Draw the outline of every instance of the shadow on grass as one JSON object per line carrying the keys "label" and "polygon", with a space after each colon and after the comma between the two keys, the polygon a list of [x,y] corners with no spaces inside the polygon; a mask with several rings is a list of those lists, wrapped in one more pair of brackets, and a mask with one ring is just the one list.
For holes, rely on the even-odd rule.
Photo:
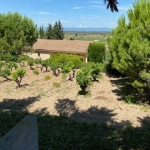
{"label": "shadow on grass", "polygon": [[[87,110],[80,111],[76,105],[76,101],[68,99],[59,99],[56,103],[55,107],[60,116],[55,116],[51,115],[47,112],[47,108],[39,109],[32,113],[32,115],[37,115],[38,121],[39,150],[45,150],[49,149],[58,150],[58,149],[65,150],[69,149],[76,150],[78,149],[83,150],[101,150],[99,149],[107,150],[112,149],[110,150],[125,149],[139,149],[144,150],[149,149],[150,145],[150,118],[148,117],[143,119],[139,118],[139,120],[141,123],[141,127],[131,127],[130,122],[126,128],[126,123],[122,122],[116,123],[113,118],[116,114],[111,110],[106,109],[108,108],[99,108],[95,105]],[[1,137],[20,121],[23,117],[30,113],[27,111],[27,107],[34,103],[35,101],[39,100],[39,96],[35,97],[31,97],[24,99],[7,99],[0,103],[0,137]],[[101,119],[101,123],[93,122],[98,119]],[[113,123],[113,125],[108,125],[107,122]],[[120,126],[121,128],[116,127]]]}

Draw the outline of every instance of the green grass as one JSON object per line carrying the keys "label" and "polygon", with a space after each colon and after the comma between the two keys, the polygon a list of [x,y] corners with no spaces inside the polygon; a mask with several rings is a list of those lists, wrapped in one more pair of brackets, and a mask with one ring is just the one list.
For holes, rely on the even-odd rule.
{"label": "green grass", "polygon": [[45,76],[45,81],[50,80],[52,77],[50,75],[46,75],[48,76]]}
{"label": "green grass", "polygon": [[56,82],[53,82],[53,86],[59,88],[60,87],[60,83]]}
{"label": "green grass", "polygon": [[36,69],[34,69],[33,72],[35,75],[39,75],[39,71]]}
{"label": "green grass", "polygon": [[144,111],[144,112],[148,112],[150,109],[150,107],[146,106],[142,105],[144,106],[140,106],[140,109]]}
{"label": "green grass", "polygon": [[[131,126],[127,127],[123,129],[106,125],[105,123],[97,124],[99,123],[89,123],[78,121],[73,120],[69,118],[62,116],[57,117],[55,116],[51,116],[45,113],[46,114],[40,113],[42,114],[37,115],[38,121],[38,128],[39,146],[39,150],[46,150],[50,149],[57,150],[99,150],[121,150],[130,149],[135,150],[139,149],[140,150],[144,150],[149,149],[150,145],[150,126],[148,125],[143,129],[139,128],[135,128]],[[10,111],[3,111],[5,112],[0,112],[0,137],[1,137],[18,123],[22,118],[28,114],[27,112],[18,112],[14,111],[8,112]]]}

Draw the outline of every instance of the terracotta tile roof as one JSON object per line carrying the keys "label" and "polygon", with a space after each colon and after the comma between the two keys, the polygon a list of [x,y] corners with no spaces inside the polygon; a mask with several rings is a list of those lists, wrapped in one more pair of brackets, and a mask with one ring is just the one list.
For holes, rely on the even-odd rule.
{"label": "terracotta tile roof", "polygon": [[45,51],[56,52],[61,52],[81,54],[87,53],[87,51],[90,41],[86,41],[74,40],[52,40],[42,39],[38,39],[36,43],[34,44],[32,48],[37,51],[41,51],[42,53],[42,51],[47,52]]}

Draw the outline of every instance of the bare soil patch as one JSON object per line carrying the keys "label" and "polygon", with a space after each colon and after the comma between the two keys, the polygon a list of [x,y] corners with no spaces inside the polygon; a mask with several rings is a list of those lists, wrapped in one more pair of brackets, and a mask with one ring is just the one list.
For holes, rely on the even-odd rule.
{"label": "bare soil patch", "polygon": [[[32,70],[26,67],[27,73],[22,83],[23,86],[20,88],[16,88],[16,83],[12,81],[6,81],[2,78],[0,78],[0,109],[11,110],[25,111],[34,112],[40,112],[47,113],[51,115],[66,115],[74,119],[77,119],[89,122],[104,122],[108,124],[120,126],[125,126],[130,124],[136,127],[138,126],[142,126],[142,119],[150,117],[150,111],[149,109],[145,111],[142,106],[138,105],[130,104],[126,104],[121,98],[115,91],[117,90],[119,91],[118,87],[114,84],[112,84],[111,80],[118,80],[118,78],[113,78],[109,77],[104,73],[102,77],[98,82],[94,82],[92,86],[89,88],[90,94],[85,95],[79,95],[80,88],[77,84],[75,79],[72,81],[63,81],[61,75],[58,77],[53,76],[51,71],[49,72],[41,72],[39,68],[40,75],[35,75]],[[60,83],[60,87],[58,88],[53,85],[54,81]],[[52,78],[46,81],[45,78],[46,74],[52,76]]]}

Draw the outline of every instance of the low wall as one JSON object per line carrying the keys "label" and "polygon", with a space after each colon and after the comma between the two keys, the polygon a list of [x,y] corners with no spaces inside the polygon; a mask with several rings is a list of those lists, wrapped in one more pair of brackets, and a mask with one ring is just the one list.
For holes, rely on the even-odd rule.
{"label": "low wall", "polygon": [[0,150],[38,150],[38,135],[37,122],[37,118],[36,116],[32,116],[28,115],[23,119],[13,128],[5,135],[0,139]]}

